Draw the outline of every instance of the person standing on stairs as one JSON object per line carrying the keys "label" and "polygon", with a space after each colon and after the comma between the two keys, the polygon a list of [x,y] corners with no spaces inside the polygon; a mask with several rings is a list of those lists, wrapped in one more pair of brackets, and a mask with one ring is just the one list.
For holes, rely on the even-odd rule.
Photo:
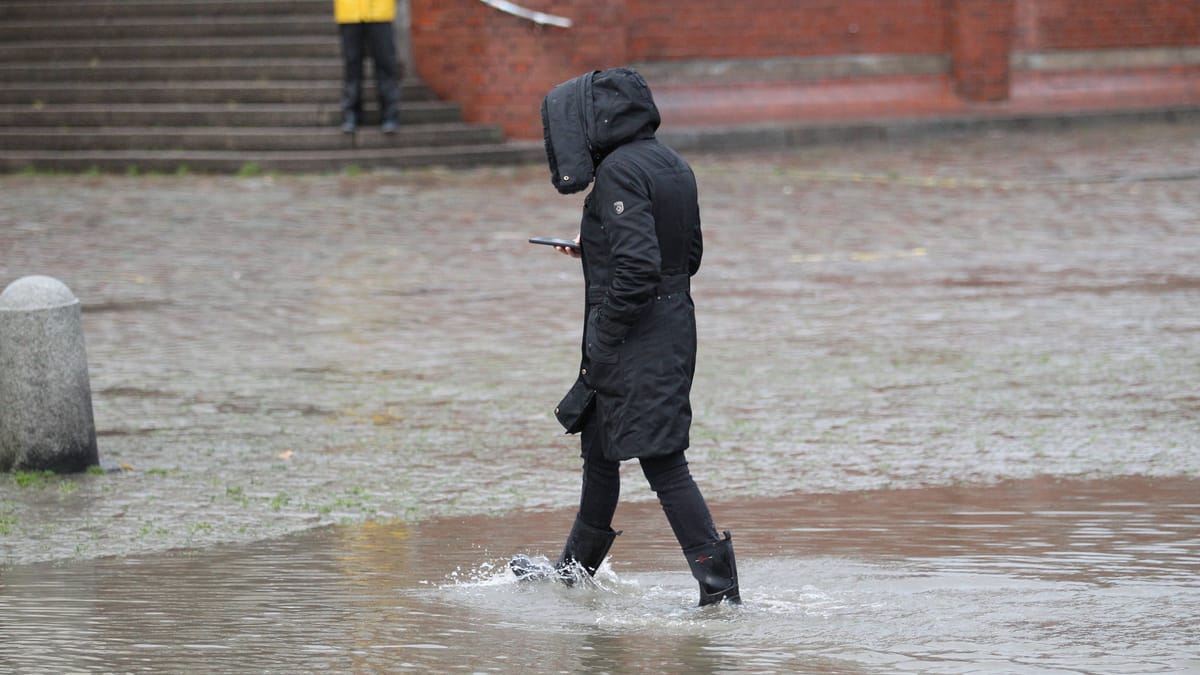
{"label": "person standing on stairs", "polygon": [[554,185],[564,195],[595,185],[585,201],[578,238],[579,251],[559,246],[560,252],[582,259],[587,309],[578,379],[554,412],[568,434],[580,433],[583,468],[580,507],[558,562],[549,565],[519,554],[510,561],[511,570],[521,579],[556,578],[572,584],[577,572],[594,575],[618,535],[611,527],[620,491],[620,461],[637,458],[700,587],[700,605],[741,601],[730,533],[719,536],[706,503],[689,470],[685,456],[692,416],[690,397],[697,347],[694,307],[689,280],[699,269],[703,248],[695,177],[689,165],[673,150],[655,139],[660,116],[646,81],[634,70],[621,68],[587,73],[557,86],[543,99],[542,110],[545,146]]}
{"label": "person standing on stairs", "polygon": [[341,106],[343,113],[342,132],[354,133],[362,120],[362,86],[364,57],[369,56],[372,62],[381,117],[381,131],[387,135],[397,131],[399,120],[400,92],[393,24],[396,14],[396,0],[334,0],[335,19],[339,29],[344,70]]}

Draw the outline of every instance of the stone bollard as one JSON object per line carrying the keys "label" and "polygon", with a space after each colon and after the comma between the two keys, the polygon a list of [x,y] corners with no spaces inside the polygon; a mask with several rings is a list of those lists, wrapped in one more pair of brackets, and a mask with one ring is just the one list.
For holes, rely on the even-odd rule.
{"label": "stone bollard", "polygon": [[0,471],[50,470],[57,472],[81,471],[99,463],[79,299],[61,281],[45,276],[27,276],[11,283],[0,295]]}

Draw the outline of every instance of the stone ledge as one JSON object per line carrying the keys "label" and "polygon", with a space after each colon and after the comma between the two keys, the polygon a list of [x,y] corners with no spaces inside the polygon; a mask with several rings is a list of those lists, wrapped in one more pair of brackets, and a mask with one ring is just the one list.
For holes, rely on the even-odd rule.
{"label": "stone ledge", "polygon": [[1084,70],[1163,67],[1200,65],[1200,46],[1194,47],[1172,47],[1156,48],[1020,52],[1014,52],[1010,59],[1011,66],[1018,70],[1048,71],[1053,70]]}
{"label": "stone ledge", "polygon": [[752,59],[725,59],[645,62],[632,64],[652,86],[659,84],[720,84],[744,82],[764,82],[911,75],[946,74],[950,68],[949,56],[942,54],[914,55],[880,54]]}
{"label": "stone ledge", "polygon": [[665,129],[659,132],[659,138],[681,152],[719,152],[781,149],[852,142],[927,138],[941,135],[998,131],[1046,131],[1145,122],[1200,123],[1200,105],[1175,108],[1134,111],[1091,111],[1067,113],[1021,114],[986,116],[953,116],[907,119],[819,122],[772,123]]}

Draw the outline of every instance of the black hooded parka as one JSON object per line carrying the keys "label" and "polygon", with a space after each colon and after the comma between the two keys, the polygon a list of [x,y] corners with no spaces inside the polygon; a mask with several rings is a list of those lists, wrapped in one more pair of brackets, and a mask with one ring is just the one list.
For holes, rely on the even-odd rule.
{"label": "black hooded parka", "polygon": [[597,424],[604,457],[613,461],[668,455],[688,448],[691,418],[690,393],[696,358],[696,323],[689,281],[701,265],[702,241],[696,183],[692,170],[681,157],[654,137],[661,120],[647,84],[639,74],[626,68],[588,73],[555,87],[544,99],[542,112],[547,154],[555,187],[564,194],[584,190],[594,177],[595,185],[585,201],[580,229],[582,265],[586,289],[586,316],[580,377],[555,412],[569,434],[580,431],[585,424]]}

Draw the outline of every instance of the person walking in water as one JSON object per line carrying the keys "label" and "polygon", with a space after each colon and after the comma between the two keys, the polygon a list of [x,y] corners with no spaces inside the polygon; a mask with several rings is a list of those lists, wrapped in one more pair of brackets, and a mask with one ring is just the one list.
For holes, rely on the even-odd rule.
{"label": "person walking in water", "polygon": [[554,185],[562,195],[578,192],[595,183],[585,202],[576,248],[560,246],[558,251],[581,259],[586,290],[586,312],[579,377],[554,412],[568,434],[580,433],[583,464],[580,506],[558,562],[549,565],[519,554],[509,562],[519,579],[556,578],[571,583],[580,574],[595,575],[619,533],[611,527],[620,492],[619,462],[636,458],[656,495],[700,588],[700,606],[726,601],[741,603],[731,535],[719,536],[707,505],[690,472],[686,458],[692,414],[690,398],[697,344],[694,308],[689,280],[699,269],[703,248],[695,177],[690,167],[675,151],[655,139],[660,116],[646,81],[634,70],[619,68],[588,73],[554,87],[541,104],[545,146]]}

